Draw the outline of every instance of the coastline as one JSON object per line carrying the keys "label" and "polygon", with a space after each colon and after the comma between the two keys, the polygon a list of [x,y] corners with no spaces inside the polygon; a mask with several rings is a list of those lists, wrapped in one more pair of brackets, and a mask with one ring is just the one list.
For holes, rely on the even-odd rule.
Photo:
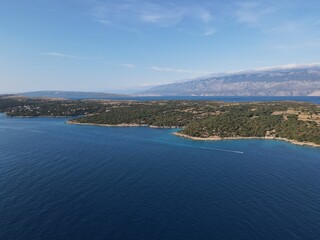
{"label": "coastline", "polygon": [[276,140],[288,142],[293,144],[303,146],[320,147],[320,145],[310,142],[301,142],[284,138],[268,137],[227,137],[223,138],[218,136],[214,136],[206,138],[197,137],[193,137],[179,132],[174,132],[173,135],[189,139],[199,141],[212,141],[231,140],[252,140],[256,139],[265,140]]}
{"label": "coastline", "polygon": [[74,116],[67,116],[51,115],[46,115],[32,116],[16,115],[9,115],[5,112],[0,112],[0,115],[4,115],[5,117],[12,118],[67,118],[76,117]]}
{"label": "coastline", "polygon": [[146,127],[162,129],[176,129],[181,127],[173,126],[157,126],[145,124],[110,124],[105,124],[87,123],[83,123],[71,121],[67,121],[66,123],[68,124],[75,125],[94,126],[107,127]]}
{"label": "coastline", "polygon": [[[209,138],[194,137],[178,132],[171,133],[176,136],[185,138],[198,141],[212,141],[233,140],[252,140],[256,139],[261,140],[276,140],[288,142],[292,144],[303,146],[318,147],[320,147],[320,145],[310,142],[301,142],[284,138],[268,137],[269,136],[263,137],[227,137],[223,138],[218,136],[207,137]],[[68,121],[65,123],[73,125],[96,126],[101,127],[146,127],[162,129],[175,129],[180,128],[182,127],[172,126],[157,126],[145,124],[105,124],[85,123],[81,123],[72,121]]]}

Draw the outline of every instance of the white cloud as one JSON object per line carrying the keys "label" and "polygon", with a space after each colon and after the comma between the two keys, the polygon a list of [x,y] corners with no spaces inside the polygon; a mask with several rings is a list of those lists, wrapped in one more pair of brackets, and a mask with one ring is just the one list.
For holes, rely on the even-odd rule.
{"label": "white cloud", "polygon": [[[285,70],[289,70],[303,68],[309,68],[316,67],[320,68],[320,63],[313,63],[299,64],[294,63],[290,64],[274,66],[261,67],[252,69],[239,70],[222,72],[216,72],[206,75],[198,77],[191,79],[192,80],[202,79],[204,77],[221,77],[236,74],[245,74],[257,72],[270,71]],[[190,78],[189,80],[186,81],[190,81]]]}
{"label": "white cloud", "polygon": [[45,55],[53,57],[68,58],[77,58],[74,56],[59,52],[44,52],[46,53],[41,53],[41,55]]}
{"label": "white cloud", "polygon": [[121,64],[119,65],[127,68],[134,68],[138,67],[134,64],[127,63],[123,64]]}
{"label": "white cloud", "polygon": [[164,72],[168,72],[183,73],[200,74],[209,74],[210,72],[203,71],[199,71],[184,69],[171,68],[167,67],[152,66],[151,69],[155,71]]}
{"label": "white cloud", "polygon": [[117,66],[127,68],[132,68],[130,69],[135,68],[137,67],[135,64],[129,63],[105,63],[108,65]]}
{"label": "white cloud", "polygon": [[293,64],[282,65],[278,66],[265,67],[259,68],[254,69],[253,71],[264,71],[281,70],[286,70],[300,68],[320,67],[320,63],[316,63],[300,64],[293,63]]}

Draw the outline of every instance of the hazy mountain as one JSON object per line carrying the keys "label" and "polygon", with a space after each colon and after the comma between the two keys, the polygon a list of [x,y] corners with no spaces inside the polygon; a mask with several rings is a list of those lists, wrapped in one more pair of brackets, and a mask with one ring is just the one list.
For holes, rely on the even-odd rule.
{"label": "hazy mountain", "polygon": [[33,97],[54,98],[75,99],[103,99],[121,97],[125,96],[126,95],[114,94],[99,92],[83,92],[63,91],[35,91],[33,92],[29,92],[21,93],[17,94],[17,95],[29,97]]}
{"label": "hazy mountain", "polygon": [[315,95],[320,96],[320,65],[287,65],[287,66],[267,68],[229,73],[216,74],[202,77],[188,81],[158,86],[141,92],[141,94],[150,95],[161,95],[190,96],[188,95],[203,96],[300,96]]}

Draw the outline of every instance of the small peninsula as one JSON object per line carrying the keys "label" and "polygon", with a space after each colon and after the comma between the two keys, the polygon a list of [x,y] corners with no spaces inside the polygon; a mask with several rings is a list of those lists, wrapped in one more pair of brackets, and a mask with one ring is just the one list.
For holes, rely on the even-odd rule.
{"label": "small peninsula", "polygon": [[44,116],[57,117],[73,117],[67,122],[71,124],[128,127],[146,126],[160,128],[180,128],[176,135],[196,140],[256,139],[278,139],[301,145],[320,146],[320,105],[311,103],[283,101],[275,102],[263,102],[231,103],[216,101],[176,101],[172,100],[164,101],[148,101],[144,102],[136,101],[102,100],[75,100],[31,98],[12,96],[0,96],[0,112],[4,112],[7,116],[34,117]]}

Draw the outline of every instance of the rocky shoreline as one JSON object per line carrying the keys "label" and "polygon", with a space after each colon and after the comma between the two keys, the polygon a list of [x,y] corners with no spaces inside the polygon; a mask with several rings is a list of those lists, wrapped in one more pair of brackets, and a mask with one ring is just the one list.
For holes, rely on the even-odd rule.
{"label": "rocky shoreline", "polygon": [[320,147],[320,145],[310,142],[301,142],[284,138],[268,137],[270,136],[262,137],[227,137],[223,138],[218,136],[214,136],[206,138],[197,137],[193,137],[179,132],[175,132],[174,135],[181,137],[199,141],[212,141],[231,140],[248,140],[252,139],[271,140],[276,140],[285,141],[296,145],[305,146]]}
{"label": "rocky shoreline", "polygon": [[66,122],[67,124],[78,125],[93,126],[110,127],[148,127],[152,128],[167,129],[172,129],[181,128],[177,126],[159,126],[144,124],[124,124],[126,123],[120,124],[105,124],[87,123],[82,123],[74,121],[68,121]]}

